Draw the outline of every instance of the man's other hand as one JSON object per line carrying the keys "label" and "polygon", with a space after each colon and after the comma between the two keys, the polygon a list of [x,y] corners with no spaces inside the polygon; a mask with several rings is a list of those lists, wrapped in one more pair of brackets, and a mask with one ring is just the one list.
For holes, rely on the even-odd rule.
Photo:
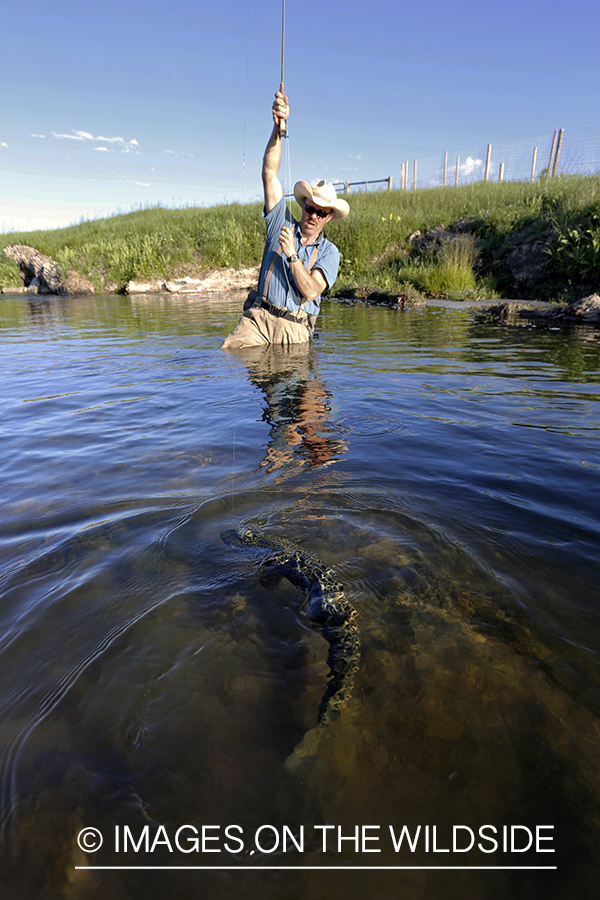
{"label": "man's other hand", "polygon": [[289,257],[296,253],[294,237],[292,229],[284,225],[280,234],[279,243],[283,253],[287,257]]}

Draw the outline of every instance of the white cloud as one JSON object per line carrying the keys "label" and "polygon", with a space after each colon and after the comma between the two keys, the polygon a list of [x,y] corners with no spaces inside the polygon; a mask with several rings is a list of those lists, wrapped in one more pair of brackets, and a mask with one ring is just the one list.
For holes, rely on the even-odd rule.
{"label": "white cloud", "polygon": [[0,142],[0,147],[7,148],[9,148],[8,147],[7,143],[3,142],[1,144]]}
{"label": "white cloud", "polygon": [[163,151],[164,155],[174,156],[178,158],[184,157],[195,158],[194,154],[187,152],[178,152],[171,149],[167,149]]}
{"label": "white cloud", "polygon": [[93,140],[93,135],[83,131],[75,131],[71,134],[51,132],[53,136],[58,139],[65,139],[82,141],[85,140]]}
{"label": "white cloud", "polygon": [[148,183],[146,183],[142,182],[136,181],[133,183],[137,186],[144,187],[149,187],[152,186]]}
{"label": "white cloud", "polygon": [[479,159],[475,160],[472,157],[468,156],[464,164],[459,164],[459,171],[461,175],[467,176],[471,174],[475,171],[483,167],[483,160]]}
{"label": "white cloud", "polygon": [[139,144],[135,138],[128,142],[121,137],[108,137],[98,136],[95,140],[115,145],[126,152],[127,152],[131,149],[139,147]]}
{"label": "white cloud", "polygon": [[[137,152],[137,148],[139,148],[139,144],[135,138],[127,142],[123,137],[113,137],[95,136],[87,132],[73,129],[71,133],[62,133],[52,132],[53,137],[60,140],[64,139],[83,142],[89,141],[100,142],[111,145],[123,152],[128,153],[133,151]],[[109,150],[107,146],[102,148],[97,147],[95,149]]]}
{"label": "white cloud", "polygon": [[108,148],[104,146],[100,146],[93,148],[97,151],[101,151],[108,152]]}
{"label": "white cloud", "polygon": [[41,134],[33,133],[35,134],[31,134],[31,137],[34,138],[38,138],[45,139],[46,136]]}

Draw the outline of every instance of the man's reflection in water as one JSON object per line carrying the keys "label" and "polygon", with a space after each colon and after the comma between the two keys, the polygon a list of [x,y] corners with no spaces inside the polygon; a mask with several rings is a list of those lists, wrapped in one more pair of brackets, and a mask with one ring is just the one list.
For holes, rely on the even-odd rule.
{"label": "man's reflection in water", "polygon": [[271,425],[266,453],[261,465],[270,472],[295,466],[315,467],[328,465],[341,458],[348,446],[339,438],[327,435],[331,428],[328,424],[331,396],[322,379],[313,375],[315,352],[312,342],[300,344],[241,349],[231,352],[247,366],[250,381],[263,392],[266,402],[262,418]]}

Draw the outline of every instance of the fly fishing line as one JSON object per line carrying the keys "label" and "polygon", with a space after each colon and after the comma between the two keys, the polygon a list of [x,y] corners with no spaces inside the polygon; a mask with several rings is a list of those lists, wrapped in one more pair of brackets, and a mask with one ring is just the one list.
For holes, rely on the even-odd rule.
{"label": "fly fishing line", "polygon": [[[240,214],[240,231],[239,252],[238,283],[241,290],[244,229],[243,216],[246,152],[247,108],[249,53],[250,2],[247,8],[247,38],[244,114],[242,164],[242,190]],[[287,129],[287,122],[284,118],[278,122],[279,132],[282,144],[283,180],[282,188],[291,221],[292,219],[291,202],[287,202],[291,196],[291,160],[289,136]],[[231,494],[232,500],[232,513],[234,508],[236,464],[237,383],[236,379],[233,408],[232,484]],[[279,91],[285,97],[284,78],[285,22],[285,0],[282,0],[281,41],[281,75]],[[284,271],[289,293],[292,293],[286,265],[284,263]]]}
{"label": "fly fishing line", "polygon": [[[291,206],[291,160],[289,134],[287,128],[287,120],[284,119],[279,121],[279,132],[282,143],[283,169],[282,189],[291,220],[292,219]],[[282,0],[281,43],[281,75],[279,92],[285,97],[284,78],[285,25],[285,0]],[[291,288],[287,268],[284,262],[283,266],[288,289],[288,294],[291,294]]]}
{"label": "fly fishing line", "polygon": [[[248,93],[249,51],[250,17],[250,0],[248,0],[247,9],[247,42],[246,53],[243,130],[242,165],[242,176],[240,210],[240,231],[238,277],[238,287],[241,293],[242,287],[242,264],[244,229],[243,213],[244,213],[246,157],[247,117]],[[232,454],[232,487],[231,491],[232,513],[234,509],[236,460],[236,434],[238,387],[237,378],[235,378],[233,409],[233,431]]]}

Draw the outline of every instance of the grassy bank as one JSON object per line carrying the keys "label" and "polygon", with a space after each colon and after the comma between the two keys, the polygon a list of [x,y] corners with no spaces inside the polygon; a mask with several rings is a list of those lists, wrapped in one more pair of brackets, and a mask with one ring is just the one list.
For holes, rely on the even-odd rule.
{"label": "grassy bank", "polygon": [[[329,225],[329,235],[342,251],[343,260],[336,292],[348,293],[372,290],[393,293],[415,290],[424,294],[452,296],[563,296],[600,287],[600,175],[560,177],[552,180],[542,179],[533,184],[521,182],[490,183],[478,182],[460,187],[438,188],[413,192],[387,192],[353,195],[351,216],[346,222]],[[507,255],[522,242],[537,237],[542,241],[541,256],[549,262],[544,284],[517,285],[506,261]],[[468,219],[468,233],[452,246],[443,246],[435,252],[418,254],[408,237],[416,231],[424,233],[441,223],[448,227],[460,219]]]}
{"label": "grassy bank", "polygon": [[[62,229],[0,235],[0,248],[13,244],[26,244],[53,258],[61,267],[64,273],[71,269],[87,277],[97,289],[122,290],[130,279],[145,279],[154,276],[169,277],[195,273],[224,266],[236,266],[249,260],[260,260],[264,239],[260,204],[244,205],[233,204],[204,208],[169,209],[156,207],[85,222]],[[16,267],[6,263],[1,253],[0,266],[0,280],[4,285],[17,283]]]}
{"label": "grassy bank", "polygon": [[[406,192],[394,191],[350,195],[351,216],[345,221],[328,225],[328,235],[338,246],[343,257],[335,293],[364,295],[374,292],[393,294],[414,292],[449,297],[515,296],[515,283],[506,260],[514,244],[539,235],[548,266],[543,285],[530,284],[529,295],[567,296],[600,286],[600,175],[588,176],[565,176],[532,184],[519,182],[487,183]],[[97,289],[122,290],[130,279],[196,275],[212,268],[257,264],[261,258],[264,236],[261,203],[243,205],[233,204],[204,208],[168,209],[157,207],[85,222],[64,229],[0,235],[0,248],[12,243],[27,244],[56,260],[65,272],[72,269],[89,278]],[[467,219],[467,234],[427,252],[418,251],[408,237],[417,230],[423,233],[442,222],[447,228],[458,219]],[[17,268],[0,253],[0,283],[6,286],[19,284]]]}

